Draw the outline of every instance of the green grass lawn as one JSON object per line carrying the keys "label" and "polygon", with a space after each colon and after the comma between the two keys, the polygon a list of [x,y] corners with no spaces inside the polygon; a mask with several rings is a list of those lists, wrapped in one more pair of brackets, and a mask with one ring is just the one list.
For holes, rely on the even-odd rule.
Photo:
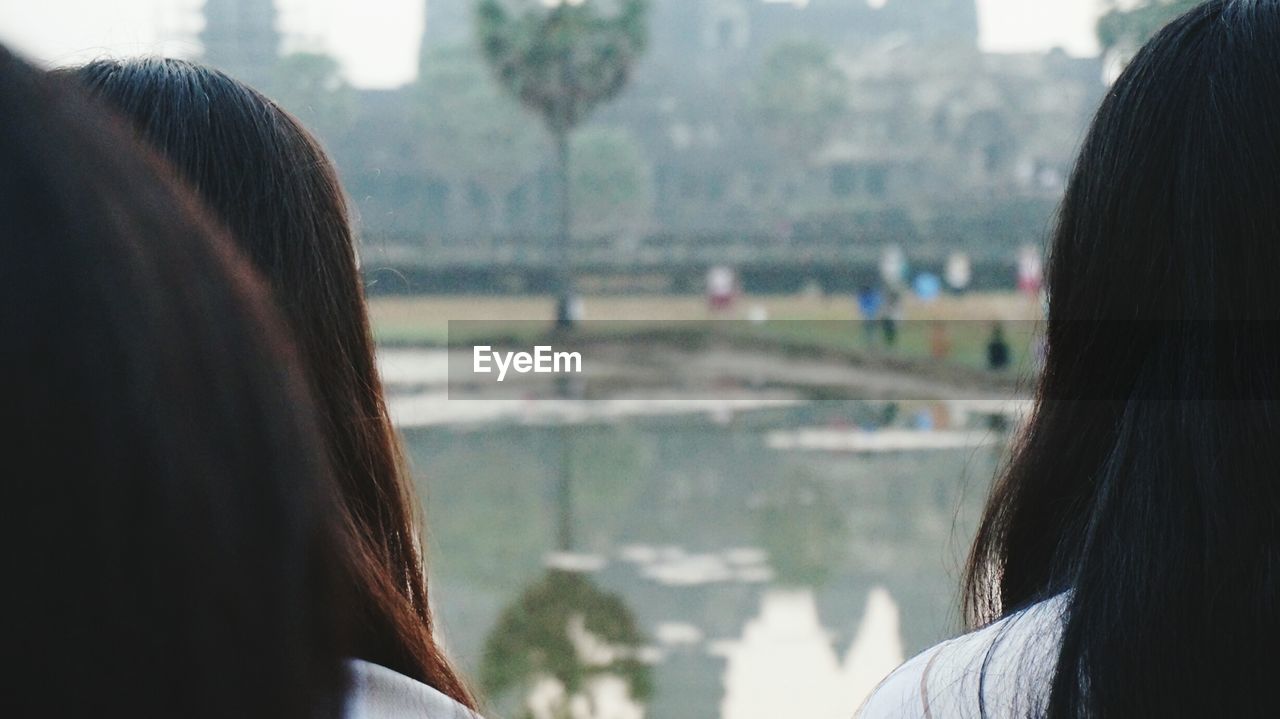
{"label": "green grass lawn", "polygon": [[[757,342],[799,353],[838,353],[856,359],[895,359],[943,363],[973,369],[986,369],[987,347],[994,321],[1003,324],[1014,368],[1030,367],[1037,308],[1015,294],[951,297],[932,303],[907,302],[894,347],[885,346],[878,326],[871,341],[850,297],[777,296],[743,298],[730,313],[711,315],[700,296],[663,296],[587,297],[587,319],[573,334],[576,341],[596,341],[630,337],[647,342],[698,343],[712,337],[748,343]],[[370,305],[377,342],[389,346],[424,346],[469,345],[482,341],[493,345],[526,346],[554,337],[551,320],[553,301],[546,297],[417,297],[374,298]],[[760,323],[741,319],[751,312],[769,317]],[[945,337],[946,354],[936,357],[939,336]]]}

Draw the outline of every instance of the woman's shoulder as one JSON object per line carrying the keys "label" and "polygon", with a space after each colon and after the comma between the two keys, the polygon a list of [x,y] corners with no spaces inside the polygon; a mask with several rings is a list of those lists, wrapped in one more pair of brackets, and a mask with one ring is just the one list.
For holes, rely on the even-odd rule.
{"label": "woman's shoulder", "polygon": [[858,719],[925,719],[975,715],[1006,717],[1034,714],[1052,681],[1060,639],[1062,615],[1067,606],[1066,595],[1059,595],[1004,618],[983,628],[931,647],[904,664],[881,683],[858,711]]}
{"label": "woman's shoulder", "polygon": [[480,719],[477,714],[430,686],[382,666],[358,659],[350,659],[347,663],[351,681],[347,704],[346,719],[389,719],[393,718],[452,719]]}

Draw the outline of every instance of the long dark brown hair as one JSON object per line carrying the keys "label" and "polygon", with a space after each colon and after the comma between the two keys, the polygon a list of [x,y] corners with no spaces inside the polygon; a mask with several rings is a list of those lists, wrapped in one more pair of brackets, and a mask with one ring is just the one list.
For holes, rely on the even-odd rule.
{"label": "long dark brown hair", "polygon": [[346,517],[357,536],[364,586],[362,613],[365,627],[352,650],[355,655],[426,682],[469,707],[475,703],[435,641],[416,523],[416,503],[383,397],[346,204],[334,167],[317,142],[295,119],[262,94],[216,70],[177,59],[142,59],[126,61],[99,60],[73,72],[91,91],[132,120],[140,136],[169,158],[216,212],[269,283],[300,348],[320,410],[321,428],[341,490]]}
{"label": "long dark brown hair", "polygon": [[163,162],[135,140],[113,113],[88,101],[73,84],[50,78],[0,49],[0,377],[4,386],[0,412],[5,469],[0,514],[6,606],[2,621],[7,655],[0,712],[8,716],[271,717],[340,717],[344,696],[345,546],[333,509],[337,503],[302,374],[264,285]]}
{"label": "long dark brown hair", "polygon": [[990,500],[970,558],[964,599],[972,623],[977,626],[1057,594],[1067,606],[1052,684],[1035,703],[1048,717],[1259,717],[1280,715],[1280,698],[1270,689],[1280,665],[1280,342],[1277,279],[1280,275],[1280,0],[1213,0],[1176,19],[1141,50],[1109,91],[1086,138],[1063,202],[1049,260],[1048,350],[1036,410]]}

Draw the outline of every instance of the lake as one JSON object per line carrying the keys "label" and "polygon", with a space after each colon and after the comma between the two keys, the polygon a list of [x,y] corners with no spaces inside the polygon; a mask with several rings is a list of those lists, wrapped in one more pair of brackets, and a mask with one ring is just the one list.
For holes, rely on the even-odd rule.
{"label": "lake", "polygon": [[[666,719],[849,718],[870,689],[901,660],[958,631],[957,584],[969,540],[1007,439],[981,409],[959,403],[810,400],[708,403],[630,410],[540,413],[541,400],[495,402],[444,399],[418,382],[392,399],[425,508],[431,591],[443,640],[475,684],[502,688],[487,707],[495,716],[545,715],[570,705],[577,716]],[[401,354],[387,373],[393,386],[406,367],[440,367],[439,358]]]}

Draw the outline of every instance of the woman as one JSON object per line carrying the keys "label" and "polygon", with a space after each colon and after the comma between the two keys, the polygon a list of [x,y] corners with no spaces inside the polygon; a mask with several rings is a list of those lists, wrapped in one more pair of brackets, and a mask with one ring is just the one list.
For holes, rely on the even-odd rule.
{"label": "woman", "polygon": [[2,630],[7,652],[1,713],[7,716],[270,717],[339,717],[344,703],[345,543],[336,516],[332,483],[295,357],[255,275],[156,158],[132,141],[122,123],[0,48],[0,376],[6,384],[0,410],[6,473],[0,510],[6,603]]}
{"label": "woman", "polygon": [[325,444],[338,479],[343,505],[360,543],[364,588],[359,597],[362,628],[355,647],[355,656],[429,685],[469,708],[474,702],[434,639],[426,585],[417,538],[413,495],[383,399],[346,206],[333,166],[312,136],[292,117],[261,94],[215,70],[180,60],[96,61],[73,72],[92,92],[132,120],[140,136],[172,161],[226,225],[269,284],[297,341],[318,403]]}
{"label": "woman", "polygon": [[1280,251],[1280,0],[1214,0],[1192,10],[1159,33],[1134,59],[1107,95],[1084,145],[1062,206],[1049,266],[1048,352],[1035,413],[989,501],[969,563],[964,599],[972,623],[985,629],[926,651],[895,673],[865,705],[862,716],[1243,717],[1280,715],[1280,697],[1270,690],[1280,661],[1280,366],[1274,356],[1280,306],[1274,294]]}

